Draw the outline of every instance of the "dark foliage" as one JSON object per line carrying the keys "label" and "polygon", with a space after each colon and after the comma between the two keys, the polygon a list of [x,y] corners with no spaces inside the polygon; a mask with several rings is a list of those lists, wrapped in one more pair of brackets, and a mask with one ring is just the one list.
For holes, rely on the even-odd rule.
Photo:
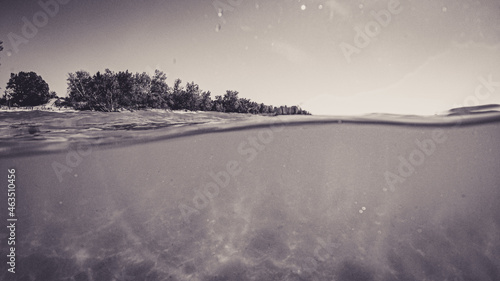
{"label": "dark foliage", "polygon": [[183,87],[180,79],[175,79],[173,87],[169,87],[166,82],[167,75],[157,69],[152,78],[146,73],[137,73],[133,74],[127,71],[115,73],[107,69],[103,74],[99,72],[92,76],[86,70],[68,74],[68,97],[67,101],[73,108],[81,110],[114,111],[125,108],[130,110],[152,108],[178,110],[227,112],[242,113],[279,115],[284,114],[311,114],[295,106],[289,107],[285,106],[277,107],[254,102],[248,99],[238,97],[239,92],[227,90],[224,96],[217,96],[212,100],[210,91],[203,91],[193,82],[187,83]]}
{"label": "dark foliage", "polygon": [[3,101],[6,105],[13,106],[35,106],[47,103],[51,96],[56,96],[55,92],[49,92],[49,87],[42,77],[33,72],[20,72],[17,74],[11,73],[11,76],[8,82],[3,99]]}

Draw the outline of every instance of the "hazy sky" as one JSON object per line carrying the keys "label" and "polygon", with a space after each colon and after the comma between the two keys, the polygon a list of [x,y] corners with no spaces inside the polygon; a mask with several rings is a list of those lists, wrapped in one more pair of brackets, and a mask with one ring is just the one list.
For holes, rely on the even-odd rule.
{"label": "hazy sky", "polygon": [[[91,73],[108,68],[114,71],[151,72],[157,68],[167,73],[170,86],[176,78],[198,83],[203,90],[211,90],[212,96],[225,94],[225,90],[238,90],[241,96],[269,104],[298,104],[316,114],[343,114],[369,112],[431,113],[457,105],[500,103],[500,1],[492,0],[400,0],[361,1],[341,0],[276,0],[266,1],[244,0],[87,0],[46,0],[36,1],[2,0],[0,7],[0,40],[4,42],[4,51],[0,53],[0,84],[2,95],[11,72],[36,71],[59,96],[66,96],[66,73],[84,69]],[[48,3],[45,10],[40,3]]]}

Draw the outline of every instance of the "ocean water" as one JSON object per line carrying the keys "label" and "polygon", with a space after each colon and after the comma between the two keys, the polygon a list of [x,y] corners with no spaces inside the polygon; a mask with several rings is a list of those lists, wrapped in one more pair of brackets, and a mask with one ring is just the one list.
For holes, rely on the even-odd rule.
{"label": "ocean water", "polygon": [[173,112],[160,110],[128,112],[106,113],[102,112],[46,111],[34,110],[36,111],[0,111],[0,150],[7,155],[16,155],[23,154],[30,155],[64,150],[86,141],[96,144],[124,144],[132,142],[148,141],[173,135],[187,135],[192,131],[196,131],[238,121],[263,119],[263,117],[244,114],[234,114],[194,112]]}
{"label": "ocean water", "polygon": [[[354,280],[499,280],[500,272],[500,114],[497,110],[481,111],[452,111],[449,116],[418,116],[372,115],[353,117],[282,116],[278,117],[214,113],[129,112],[113,113],[77,112],[0,112],[0,169],[6,187],[8,175],[15,169],[15,217],[9,216],[7,190],[1,194],[3,227],[0,238],[2,253],[0,280]],[[12,232],[6,231],[11,218],[15,218],[15,274],[8,271]]]}

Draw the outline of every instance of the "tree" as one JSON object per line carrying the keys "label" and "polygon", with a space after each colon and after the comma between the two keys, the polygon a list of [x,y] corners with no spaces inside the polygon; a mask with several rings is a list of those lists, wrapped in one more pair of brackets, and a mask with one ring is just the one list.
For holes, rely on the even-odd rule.
{"label": "tree", "polygon": [[151,92],[151,88],[152,84],[151,78],[146,72],[140,73],[142,74],[136,73],[134,76],[135,83],[133,99],[133,104],[135,104],[137,108],[145,108],[148,106],[147,99],[148,101],[148,96]]}
{"label": "tree", "polygon": [[254,114],[258,114],[259,112],[259,104],[255,102],[251,101],[249,105],[249,113]]}
{"label": "tree", "polygon": [[95,103],[91,105],[96,110],[112,112],[117,110],[119,106],[118,105],[119,95],[120,95],[118,82],[115,74],[111,70],[107,69],[102,75],[99,71],[93,76],[90,84],[92,93],[95,95],[96,99]]}
{"label": "tree", "polygon": [[248,99],[244,98],[240,98],[239,100],[238,98],[239,105],[237,111],[237,112],[242,113],[249,113],[250,109],[250,105],[251,101]]}
{"label": "tree", "polygon": [[221,112],[225,112],[224,103],[223,105],[223,100],[222,96],[218,95],[216,97],[215,95],[215,100],[213,101],[213,105],[212,110],[214,111]]}
{"label": "tree", "polygon": [[181,109],[186,109],[187,105],[187,101],[185,99],[184,89],[181,85],[182,81],[180,79],[176,79],[174,83],[174,86],[172,90],[172,96],[173,104],[172,109],[176,110]]}
{"label": "tree", "polygon": [[92,82],[92,78],[88,72],[82,70],[74,73],[69,73],[67,78],[68,84],[68,89],[67,87],[68,95],[68,99],[71,104],[77,109],[90,109],[95,110],[94,106],[98,103],[98,98],[92,90],[91,86]]}
{"label": "tree", "polygon": [[148,106],[152,108],[169,108],[172,104],[168,86],[165,82],[167,78],[166,74],[159,70],[155,70],[155,73],[151,81],[151,92],[148,98]]}
{"label": "tree", "polygon": [[108,112],[116,111],[119,107],[118,101],[120,96],[119,85],[115,73],[108,69],[106,69],[104,74],[102,75],[103,79],[104,92],[101,95],[103,96],[105,104]]}
{"label": "tree", "polygon": [[189,83],[187,83],[186,86],[184,93],[185,98],[184,99],[186,102],[186,107],[185,109],[192,111],[196,111],[200,109],[200,105],[201,101],[200,92],[199,86],[193,82]]}
{"label": "tree", "polygon": [[200,109],[202,111],[211,111],[213,106],[213,102],[211,99],[211,93],[210,91],[206,91],[201,94]]}
{"label": "tree", "polygon": [[12,73],[7,85],[4,98],[8,101],[9,105],[28,106],[35,106],[47,103],[50,97],[49,88],[48,84],[44,81],[42,77],[33,72],[20,72],[17,74]]}
{"label": "tree", "polygon": [[134,99],[135,83],[134,78],[132,73],[128,72],[128,70],[124,72],[122,71],[121,71],[116,75],[120,94],[118,102],[119,105],[125,107],[129,107],[134,105],[133,100]]}
{"label": "tree", "polygon": [[107,111],[107,107],[104,98],[105,100],[105,79],[99,70],[97,73],[92,76],[90,84],[90,91],[95,99],[90,101],[90,105],[91,109],[101,111]]}
{"label": "tree", "polygon": [[223,101],[223,105],[226,113],[227,112],[238,112],[238,110],[240,106],[240,101],[238,97],[238,93],[237,91],[233,91],[227,90],[225,95],[224,96]]}

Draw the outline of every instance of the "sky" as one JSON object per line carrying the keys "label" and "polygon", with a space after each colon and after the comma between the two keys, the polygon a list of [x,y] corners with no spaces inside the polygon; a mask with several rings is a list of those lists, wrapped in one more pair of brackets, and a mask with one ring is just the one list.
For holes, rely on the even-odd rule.
{"label": "sky", "polygon": [[59,96],[66,96],[68,73],[83,70],[93,73],[106,70],[154,73],[155,68],[167,73],[169,86],[178,78],[185,82],[195,81],[202,90],[211,90],[212,96],[223,95],[226,90],[237,90],[242,97],[272,105],[298,105],[316,115],[347,115],[379,112],[405,114],[435,114],[453,107],[500,103],[500,1],[494,0],[358,0],[272,0],[266,1],[244,0],[49,0],[34,1],[2,0],[0,7],[0,38],[5,49],[0,54],[0,84],[2,95],[11,72],[36,71]]}

